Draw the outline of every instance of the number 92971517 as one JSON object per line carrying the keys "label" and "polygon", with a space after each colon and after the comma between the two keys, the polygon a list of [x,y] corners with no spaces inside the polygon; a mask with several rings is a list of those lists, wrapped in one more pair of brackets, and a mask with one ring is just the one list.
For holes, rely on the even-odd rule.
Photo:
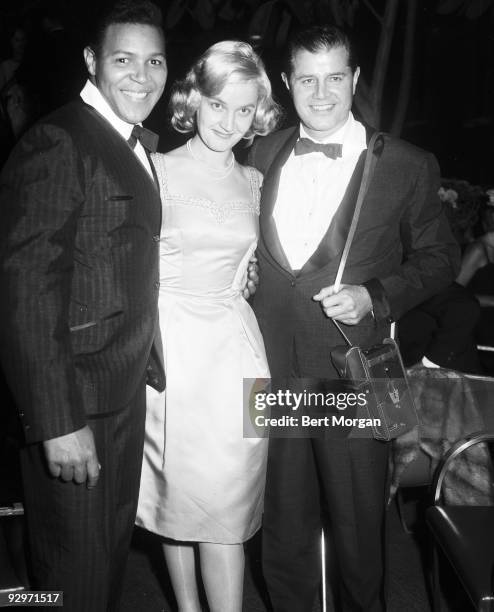
{"label": "number 92971517", "polygon": [[26,591],[4,592],[0,593],[0,607],[7,606],[44,606],[63,607],[63,591]]}

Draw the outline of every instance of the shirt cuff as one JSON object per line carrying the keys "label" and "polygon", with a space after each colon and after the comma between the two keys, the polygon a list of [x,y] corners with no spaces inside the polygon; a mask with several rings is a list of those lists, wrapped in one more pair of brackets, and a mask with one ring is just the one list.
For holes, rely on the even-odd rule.
{"label": "shirt cuff", "polygon": [[391,324],[394,320],[392,316],[389,302],[384,288],[381,282],[377,279],[373,278],[361,284],[368,290],[372,303],[372,308],[371,313],[376,323],[377,324],[384,323]]}

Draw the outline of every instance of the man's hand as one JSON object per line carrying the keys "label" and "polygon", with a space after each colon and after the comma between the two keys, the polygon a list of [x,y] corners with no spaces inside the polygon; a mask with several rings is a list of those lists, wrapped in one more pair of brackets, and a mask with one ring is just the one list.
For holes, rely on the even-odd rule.
{"label": "man's hand", "polygon": [[59,437],[44,441],[43,444],[50,474],[55,477],[59,477],[65,481],[74,481],[80,484],[87,481],[87,488],[91,489],[96,486],[100,471],[93,433],[87,424],[84,428]]}
{"label": "man's hand", "polygon": [[313,296],[314,301],[319,301],[324,312],[327,316],[348,325],[357,325],[367,313],[371,311],[372,307],[372,300],[366,288],[358,285],[341,285],[339,291],[335,292],[334,285],[320,289],[319,293]]}
{"label": "man's hand", "polygon": [[247,279],[246,284],[243,290],[243,296],[246,300],[255,293],[259,282],[257,259],[254,255],[250,258],[247,273]]}

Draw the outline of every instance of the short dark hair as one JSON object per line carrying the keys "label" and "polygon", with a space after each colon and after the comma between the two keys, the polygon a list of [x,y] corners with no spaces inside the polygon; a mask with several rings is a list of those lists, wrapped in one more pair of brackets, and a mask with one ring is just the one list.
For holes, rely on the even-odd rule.
{"label": "short dark hair", "polygon": [[163,34],[163,23],[161,10],[155,4],[149,0],[119,0],[103,10],[98,17],[93,28],[89,45],[97,57],[100,53],[108,27],[115,24],[141,24],[157,27]]}
{"label": "short dark hair", "polygon": [[295,56],[299,51],[304,50],[313,53],[324,50],[329,50],[336,47],[342,47],[347,49],[349,65],[353,73],[358,68],[358,62],[354,46],[348,35],[341,29],[333,25],[314,25],[297,31],[293,34],[289,40],[286,51],[283,68],[287,76],[290,77],[293,67],[293,60]]}

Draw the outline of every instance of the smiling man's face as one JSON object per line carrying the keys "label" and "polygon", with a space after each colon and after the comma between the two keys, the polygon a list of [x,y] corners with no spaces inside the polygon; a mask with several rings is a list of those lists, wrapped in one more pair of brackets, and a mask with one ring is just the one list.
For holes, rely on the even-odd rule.
{"label": "smiling man's face", "polygon": [[282,78],[291,94],[297,113],[309,136],[317,140],[323,140],[343,126],[347,119],[350,112],[359,74],[358,68],[353,72],[349,64],[348,50],[344,46],[329,47],[313,53],[303,49],[296,52],[292,59],[292,70],[290,76],[283,74]]}
{"label": "smiling man's face", "polygon": [[157,27],[143,24],[112,24],[107,28],[101,50],[97,55],[88,46],[84,51],[87,68],[99,90],[117,116],[124,121],[131,124],[141,123],[150,113],[162,94],[166,83],[167,73],[163,34]]}

